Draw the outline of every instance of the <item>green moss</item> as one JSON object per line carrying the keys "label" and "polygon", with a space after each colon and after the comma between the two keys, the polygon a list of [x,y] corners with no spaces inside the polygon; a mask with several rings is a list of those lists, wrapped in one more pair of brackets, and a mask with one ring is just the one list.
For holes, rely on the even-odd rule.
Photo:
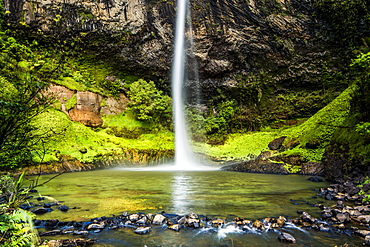
{"label": "green moss", "polygon": [[67,101],[65,107],[66,105],[66,110],[68,111],[73,108],[74,108],[74,107],[77,103],[77,94],[75,94]]}
{"label": "green moss", "polygon": [[[47,152],[43,161],[47,162],[50,161],[58,160],[58,154],[66,154],[78,159],[79,161],[88,163],[107,155],[121,157],[125,155],[125,149],[150,150],[173,150],[173,135],[169,132],[160,132],[153,134],[145,134],[137,139],[130,139],[117,137],[108,133],[106,129],[93,130],[77,122],[71,122],[66,114],[53,108],[40,115],[35,123],[39,128],[40,133],[51,128],[56,134],[49,141],[46,146]],[[84,153],[80,151],[84,149]]]}
{"label": "green moss", "polygon": [[278,133],[276,132],[260,132],[241,134],[235,134],[229,135],[228,139],[224,145],[214,146],[206,144],[200,143],[196,143],[194,146],[195,151],[199,152],[203,152],[217,159],[228,160],[247,160],[253,158],[257,156],[262,152],[268,150],[268,143],[272,140],[276,138]]}
{"label": "green moss", "polygon": [[349,113],[351,95],[355,87],[351,86],[343,92],[334,100],[301,125],[281,131],[279,136],[287,136],[284,142],[284,146],[291,146],[295,143],[299,145],[294,148],[283,153],[289,155],[297,154],[303,156],[308,161],[320,161],[324,153],[325,149],[329,144],[334,134],[337,129],[345,127],[345,121]]}

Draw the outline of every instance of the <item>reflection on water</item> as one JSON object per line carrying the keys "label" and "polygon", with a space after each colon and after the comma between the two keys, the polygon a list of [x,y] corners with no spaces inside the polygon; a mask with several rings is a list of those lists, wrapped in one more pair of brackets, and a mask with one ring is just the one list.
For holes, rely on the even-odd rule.
{"label": "reflection on water", "polygon": [[[67,213],[63,213],[56,210],[39,218],[57,218],[61,220],[75,220],[88,219],[101,216],[117,215],[124,211],[133,212],[146,212],[154,213],[164,211],[169,213],[186,214],[194,213],[207,215],[211,217],[231,217],[238,216],[250,219],[257,219],[265,217],[283,215],[296,216],[296,210],[304,210],[314,213],[318,211],[311,204],[320,203],[320,199],[313,199],[317,192],[311,190],[326,185],[309,182],[306,177],[294,175],[285,176],[277,175],[242,173],[219,171],[136,171],[121,169],[104,170],[63,174],[39,189],[39,194],[53,197],[73,209]],[[41,178],[46,180],[52,176],[48,175]]]}
{"label": "reflection on water", "polygon": [[[327,185],[323,183],[314,183],[307,181],[307,177],[292,175],[287,176],[214,171],[136,171],[120,169],[104,170],[64,174],[39,188],[39,194],[53,197],[72,209],[65,213],[55,210],[37,218],[43,219],[76,220],[89,220],[94,217],[118,215],[125,211],[132,213],[138,212],[155,213],[163,211],[180,215],[194,213],[205,215],[211,218],[220,218],[231,220],[236,216],[251,220],[283,215],[293,218],[299,217],[297,210],[306,211],[317,218],[320,209],[311,206],[318,203],[325,203],[321,198],[312,198],[317,194],[313,190]],[[208,228],[182,230],[178,233],[169,230],[161,226],[153,226],[150,234],[142,236],[134,234],[132,229],[106,230],[100,233],[90,233],[88,238],[99,238],[99,246],[252,246],[286,246],[276,240],[277,232],[264,232],[242,231],[231,225],[220,229]],[[293,226],[288,225],[284,230],[293,234],[297,240],[296,246],[333,246],[343,244],[347,242],[362,242],[355,238],[320,232],[307,232]],[[41,180],[45,181],[52,176],[43,176]]]}
{"label": "reflection on water", "polygon": [[188,212],[189,208],[191,204],[192,192],[192,191],[196,190],[196,188],[192,188],[191,182],[191,178],[182,173],[174,175],[172,182],[172,200],[174,212],[181,215],[190,213]]}

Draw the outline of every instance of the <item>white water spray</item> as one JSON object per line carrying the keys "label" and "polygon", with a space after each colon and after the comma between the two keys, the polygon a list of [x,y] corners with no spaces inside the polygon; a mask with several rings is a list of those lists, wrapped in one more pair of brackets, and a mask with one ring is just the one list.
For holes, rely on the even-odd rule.
{"label": "white water spray", "polygon": [[189,142],[189,138],[187,132],[187,127],[185,119],[183,99],[184,94],[183,92],[183,88],[185,77],[185,66],[186,62],[185,53],[185,36],[186,18],[188,13],[188,0],[178,0],[177,5],[177,10],[175,34],[175,38],[174,59],[172,67],[172,87],[173,109],[175,131],[175,165],[176,169],[187,170],[191,170],[197,167]]}

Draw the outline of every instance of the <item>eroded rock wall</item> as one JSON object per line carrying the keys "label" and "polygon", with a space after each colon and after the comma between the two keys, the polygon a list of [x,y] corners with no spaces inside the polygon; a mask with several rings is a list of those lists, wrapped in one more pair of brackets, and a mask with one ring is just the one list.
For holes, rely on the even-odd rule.
{"label": "eroded rock wall", "polygon": [[67,114],[72,121],[80,122],[86,126],[91,127],[98,127],[102,126],[103,122],[102,117],[103,114],[107,115],[116,114],[122,113],[126,108],[128,101],[127,97],[122,93],[117,96],[119,97],[104,97],[100,94],[86,91],[81,91],[71,90],[65,87],[60,85],[52,84],[49,88],[49,90],[56,99],[55,107],[58,107],[58,103],[60,103],[60,109]]}
{"label": "eroded rock wall", "polygon": [[[325,38],[317,35],[320,28],[310,1],[302,0],[257,1],[253,0],[244,1],[232,0],[191,1],[191,8],[195,57],[198,62],[203,85],[214,84],[229,87],[238,86],[237,76],[247,76],[262,70],[273,73],[275,81],[287,84],[312,81],[322,70],[320,61],[334,57],[325,46]],[[10,11],[9,20],[15,22],[23,22],[33,29],[37,29],[42,33],[63,39],[70,35],[88,39],[89,46],[104,57],[118,60],[124,69],[143,74],[168,78],[172,59],[173,30],[176,12],[176,2],[172,0],[163,1],[143,0],[4,0],[5,9]]]}

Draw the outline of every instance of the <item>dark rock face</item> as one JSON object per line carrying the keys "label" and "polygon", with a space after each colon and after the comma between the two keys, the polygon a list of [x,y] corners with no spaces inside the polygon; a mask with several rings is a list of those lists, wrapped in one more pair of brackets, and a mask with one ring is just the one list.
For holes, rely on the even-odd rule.
{"label": "dark rock face", "polygon": [[[215,2],[211,0],[201,1],[197,0],[191,2],[195,49],[195,55],[203,80],[212,79],[210,83],[217,86],[234,87],[238,84],[237,74],[247,76],[261,69],[278,72],[274,80],[288,85],[298,79],[306,84],[309,78],[314,80],[322,72],[321,60],[328,60],[333,56],[325,47],[325,37],[318,38],[317,34],[320,30],[314,15],[314,9],[309,1],[250,1],[223,0]],[[71,0],[67,3],[63,0],[51,0],[34,3],[29,0],[20,1],[4,0],[5,11],[10,11],[9,21],[17,23],[22,19],[29,27],[41,30],[44,34],[60,38],[71,36],[78,36],[89,41],[97,53],[110,55],[121,62],[122,67],[135,71],[147,72],[148,67],[154,73],[161,76],[167,76],[172,60],[173,30],[175,19],[175,0],[142,2],[138,0],[122,0],[93,2],[85,0]],[[82,37],[79,33],[85,33],[87,37]]]}
{"label": "dark rock face", "polygon": [[284,163],[275,163],[267,160],[257,159],[256,160],[252,160],[222,167],[221,170],[228,171],[248,172],[255,173],[260,173],[279,174],[285,175],[289,173],[288,172],[284,167]]}
{"label": "dark rock face", "polygon": [[284,137],[282,137],[275,139],[268,144],[269,149],[272,150],[277,150],[281,148],[284,141],[286,137],[285,135]]}
{"label": "dark rock face", "polygon": [[325,175],[324,165],[322,163],[316,162],[308,162],[301,165],[301,170],[300,174],[305,175],[323,176]]}

